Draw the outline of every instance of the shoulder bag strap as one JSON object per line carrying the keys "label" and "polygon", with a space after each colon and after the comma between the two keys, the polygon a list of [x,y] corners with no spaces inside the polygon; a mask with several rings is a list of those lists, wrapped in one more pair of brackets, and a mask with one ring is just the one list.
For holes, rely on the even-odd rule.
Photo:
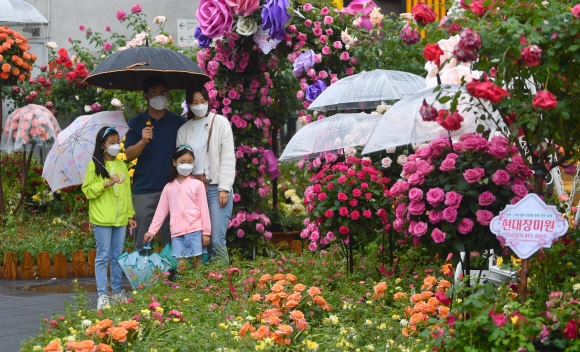
{"label": "shoulder bag strap", "polygon": [[[214,115],[211,122],[206,145],[206,157],[204,160],[204,171],[203,176],[205,180],[205,172],[207,164],[207,157],[208,157],[210,141],[213,130],[213,127],[215,119],[215,113]],[[210,181],[211,183],[211,179],[207,179],[208,184]]]}

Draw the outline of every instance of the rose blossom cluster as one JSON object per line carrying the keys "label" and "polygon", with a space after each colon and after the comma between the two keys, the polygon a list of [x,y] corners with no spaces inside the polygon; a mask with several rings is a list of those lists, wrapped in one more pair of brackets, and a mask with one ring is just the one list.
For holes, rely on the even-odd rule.
{"label": "rose blossom cluster", "polygon": [[272,223],[266,214],[255,212],[240,211],[236,213],[228,223],[228,229],[232,229],[238,238],[243,238],[246,234],[246,232],[252,232],[257,233],[263,235],[265,239],[270,240],[273,234],[269,231],[266,231],[266,227]]}
{"label": "rose blossom cluster", "polygon": [[[304,202],[307,212],[311,213],[311,218],[305,220],[305,227],[300,236],[311,241],[309,249],[313,251],[318,249],[319,245],[325,245],[338,237],[348,244],[351,236],[360,234],[362,229],[370,237],[374,231],[390,227],[387,213],[385,209],[388,199],[387,186],[391,181],[375,168],[369,158],[359,158],[350,156],[345,162],[321,165],[320,171],[314,173],[311,178],[313,184],[306,189],[304,195]],[[374,209],[378,205],[378,210]]]}
{"label": "rose blossom cluster", "polygon": [[482,250],[493,248],[494,240],[489,234],[488,226],[492,220],[507,203],[515,203],[528,194],[529,185],[528,179],[533,175],[515,146],[509,144],[505,137],[495,136],[489,141],[477,134],[463,134],[459,141],[454,143],[451,150],[449,138],[440,138],[421,148],[408,157],[403,167],[403,179],[393,185],[389,192],[395,200],[395,218],[393,225],[396,231],[406,234],[414,245],[432,246],[436,249],[446,244],[452,248],[452,242],[470,243],[476,246],[481,242]]}

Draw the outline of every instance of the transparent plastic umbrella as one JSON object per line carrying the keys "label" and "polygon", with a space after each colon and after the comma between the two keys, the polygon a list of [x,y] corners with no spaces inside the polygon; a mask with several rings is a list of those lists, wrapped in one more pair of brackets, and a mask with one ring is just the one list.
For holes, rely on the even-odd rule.
{"label": "transparent plastic umbrella", "polygon": [[31,151],[35,145],[42,146],[48,145],[49,146],[53,144],[56,137],[60,131],[60,127],[56,119],[49,109],[42,106],[34,104],[15,109],[7,118],[4,126],[2,139],[0,143],[0,150],[9,153],[22,150]]}
{"label": "transparent plastic umbrella", "polygon": [[364,145],[380,117],[377,115],[371,115],[363,113],[356,114],[336,114],[311,123],[302,128],[295,134],[287,145],[279,159],[281,161],[298,160],[308,158],[316,157],[325,152]]}
{"label": "transparent plastic umbrella", "polygon": [[[382,116],[368,140],[361,154],[368,154],[373,152],[408,144],[428,142],[442,136],[448,136],[448,132],[436,122],[424,122],[419,112],[424,99],[429,104],[435,102],[434,107],[438,109],[450,109],[450,102],[443,104],[434,101],[445,96],[451,97],[459,91],[461,92],[457,110],[464,119],[459,130],[451,132],[450,137],[458,137],[463,134],[476,132],[479,124],[483,125],[485,129],[491,130],[498,128],[494,121],[478,119],[483,115],[487,115],[487,111],[492,111],[490,104],[486,106],[486,111],[469,103],[472,98],[461,85],[442,85],[441,91],[437,91],[437,87],[424,90],[412,96],[403,99],[396,103]],[[492,119],[503,125],[499,113],[493,112]]]}
{"label": "transparent plastic umbrella", "polygon": [[414,94],[426,88],[425,78],[407,72],[390,70],[377,69],[346,77],[336,82],[324,90],[311,104],[307,109],[319,111],[326,110],[372,109],[384,102],[392,102]]}
{"label": "transparent plastic umbrella", "polygon": [[92,159],[95,146],[95,139],[98,132],[103,126],[115,126],[116,130],[121,138],[126,134],[129,128],[121,111],[105,111],[90,115],[80,116],[61,132],[57,138],[57,143],[55,143],[48,154],[44,164],[42,176],[46,179],[52,191],[74,185],[82,184],[87,166]]}
{"label": "transparent plastic umbrella", "polygon": [[32,5],[23,0],[0,0],[0,25],[27,23],[37,23],[48,24],[47,19]]}

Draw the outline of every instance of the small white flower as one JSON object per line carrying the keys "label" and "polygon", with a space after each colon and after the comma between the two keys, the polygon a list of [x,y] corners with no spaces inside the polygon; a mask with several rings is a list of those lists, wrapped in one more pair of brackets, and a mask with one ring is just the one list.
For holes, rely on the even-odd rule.
{"label": "small white flower", "polygon": [[97,93],[101,93],[103,91],[102,88],[97,88]]}
{"label": "small white flower", "polygon": [[53,49],[55,49],[59,46],[55,43],[57,42],[51,41],[47,43],[46,42],[46,46]]}
{"label": "small white flower", "polygon": [[388,168],[390,167],[392,163],[392,159],[388,157],[386,157],[381,160],[381,164],[383,168]]}
{"label": "small white flower", "polygon": [[107,55],[102,54],[101,57],[102,58],[104,59],[106,56]]}
{"label": "small white flower", "polygon": [[84,111],[87,113],[91,112],[92,110],[91,106],[89,105],[85,105],[84,107]]}
{"label": "small white flower", "polygon": [[408,321],[405,319],[401,319],[400,321],[400,325],[404,327],[408,326]]}
{"label": "small white flower", "polygon": [[407,156],[403,155],[400,155],[397,159],[397,163],[400,165],[404,165],[407,161]]}
{"label": "small white flower", "polygon": [[573,285],[573,290],[576,291],[580,290],[580,283],[576,283],[578,284]]}
{"label": "small white flower", "polygon": [[91,320],[86,319],[82,321],[81,324],[82,327],[87,327],[91,326],[92,322]]}
{"label": "small white flower", "polygon": [[165,22],[166,21],[166,17],[164,16],[156,16],[153,21],[154,24],[160,24]]}
{"label": "small white flower", "polygon": [[75,95],[75,99],[78,101],[79,100],[79,96],[77,95]]}
{"label": "small white flower", "polygon": [[241,35],[245,36],[249,36],[253,34],[257,31],[257,23],[254,21],[250,19],[243,17],[240,16],[237,23],[236,32]]}

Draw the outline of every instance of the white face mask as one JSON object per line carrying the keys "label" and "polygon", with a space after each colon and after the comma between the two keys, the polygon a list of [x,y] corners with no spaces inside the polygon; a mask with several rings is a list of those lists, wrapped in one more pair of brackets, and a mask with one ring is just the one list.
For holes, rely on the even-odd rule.
{"label": "white face mask", "polygon": [[199,117],[202,117],[206,115],[208,111],[208,104],[197,104],[199,105],[191,106],[190,105],[190,109],[192,113]]}
{"label": "white face mask", "polygon": [[156,110],[163,110],[166,108],[166,104],[167,98],[164,96],[157,96],[149,100],[149,103],[152,108]]}
{"label": "white face mask", "polygon": [[193,164],[178,164],[176,168],[179,174],[183,176],[189,176],[191,173],[193,169]]}
{"label": "white face mask", "polygon": [[120,144],[115,144],[108,146],[106,150],[106,153],[113,157],[117,156],[120,151]]}

